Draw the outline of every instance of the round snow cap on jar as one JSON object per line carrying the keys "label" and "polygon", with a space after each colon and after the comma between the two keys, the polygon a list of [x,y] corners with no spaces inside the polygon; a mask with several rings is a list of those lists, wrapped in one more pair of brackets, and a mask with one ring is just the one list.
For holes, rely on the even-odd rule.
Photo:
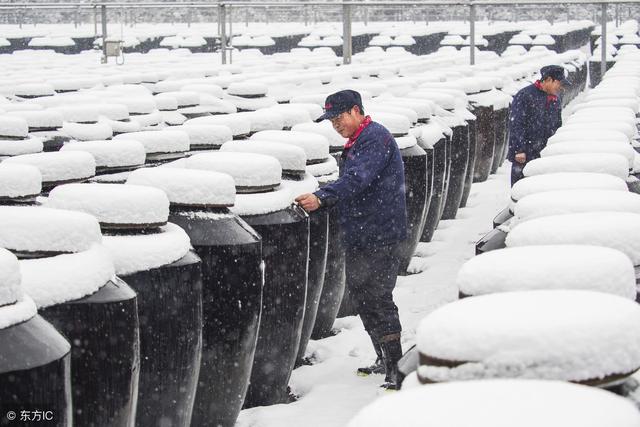
{"label": "round snow cap on jar", "polygon": [[[419,387],[385,396],[364,407],[350,422],[346,427],[386,427],[392,425],[407,427],[458,427],[462,426],[521,427],[565,427],[570,425],[596,427],[636,427],[640,422],[640,413],[631,401],[604,390],[565,382],[530,380],[501,379],[435,384],[425,387]],[[460,402],[464,402],[464,410],[453,410],[460,407]]]}
{"label": "round snow cap on jar", "polygon": [[276,142],[298,146],[305,151],[307,162],[308,165],[323,162],[329,155],[329,141],[323,136],[318,134],[295,131],[262,131],[252,135],[250,140],[263,140]]}
{"label": "round snow cap on jar", "polygon": [[520,199],[514,209],[514,215],[518,223],[545,216],[571,214],[585,212],[630,212],[640,214],[640,195],[630,192],[601,190],[579,189],[548,191],[530,195]]}
{"label": "round snow cap on jar", "polygon": [[0,117],[0,139],[7,140],[15,139],[20,140],[27,138],[29,130],[29,128],[26,120],[22,118],[12,116],[4,115]]}
{"label": "round snow cap on jar", "polygon": [[187,168],[205,170],[226,173],[234,178],[237,193],[243,193],[266,192],[272,191],[280,185],[282,172],[282,168],[279,161],[274,157],[261,154],[251,153],[214,152],[197,154],[184,160]]}
{"label": "round snow cap on jar", "polygon": [[34,317],[37,313],[37,308],[33,300],[22,292],[21,278],[20,265],[17,258],[10,252],[0,247],[0,330],[26,321]]}
{"label": "round snow cap on jar", "polygon": [[596,129],[582,130],[574,130],[568,131],[561,127],[554,135],[549,138],[547,145],[548,146],[561,142],[580,141],[602,141],[604,140],[625,143],[629,143],[629,138],[622,132],[615,130]]}
{"label": "round snow cap on jar", "polygon": [[254,98],[263,97],[268,93],[268,87],[265,83],[246,81],[244,82],[234,82],[229,85],[226,91],[230,95],[249,98]]}
{"label": "round snow cap on jar", "polygon": [[169,212],[169,202],[165,193],[161,190],[141,186],[113,184],[89,183],[85,184],[71,184],[59,186],[52,190],[46,202],[47,207],[80,211],[94,216],[99,222],[103,230],[136,229],[142,229],[157,228],[167,223]]}
{"label": "round snow cap on jar", "polygon": [[564,124],[560,129],[564,129],[564,132],[571,132],[587,130],[611,130],[621,132],[628,138],[635,138],[638,132],[635,125],[624,121],[617,121],[610,119],[599,119],[594,116],[590,117],[584,117],[574,122]]}
{"label": "round snow cap on jar", "polygon": [[311,165],[307,165],[307,172],[317,178],[321,185],[337,179],[337,175],[339,171],[337,162],[335,158],[330,155],[324,162]]}
{"label": "round snow cap on jar", "polygon": [[55,130],[61,128],[63,125],[63,117],[59,112],[52,110],[44,110],[40,111],[16,111],[8,113],[8,115],[24,119],[28,125],[29,132],[33,132]]}
{"label": "round snow cap on jar", "polygon": [[94,105],[85,104],[83,105],[73,105],[75,106],[68,105],[56,107],[52,109],[58,112],[62,115],[65,122],[88,124],[93,124],[97,123],[100,115],[98,108]]}
{"label": "round snow cap on jar", "polygon": [[252,140],[246,141],[230,141],[221,146],[220,151],[256,153],[263,154],[275,157],[279,161],[282,168],[283,178],[295,179],[296,180],[303,179],[306,171],[306,156],[305,152],[302,148],[292,145],[270,141]]}
{"label": "round snow cap on jar", "polygon": [[0,229],[0,246],[12,251],[21,258],[29,258],[79,252],[87,250],[93,245],[101,243],[101,234],[98,222],[93,216],[80,212],[62,210],[39,207],[0,206],[0,221],[3,225]]}
{"label": "round snow cap on jar", "polygon": [[6,159],[4,162],[8,164],[25,164],[34,166],[38,168],[42,175],[42,186],[45,191],[61,184],[82,181],[95,176],[96,164],[95,160],[91,154],[84,152],[70,152],[51,152],[21,155]]}
{"label": "round snow cap on jar", "polygon": [[60,152],[73,151],[89,152],[94,158],[96,162],[96,173],[127,171],[145,164],[145,148],[140,142],[133,140],[120,139],[118,140],[86,141],[74,141],[66,143],[61,149]]}
{"label": "round snow cap on jar", "polygon": [[121,134],[114,137],[114,140],[134,140],[142,143],[145,149],[147,161],[154,162],[173,160],[177,158],[183,157],[185,152],[189,151],[190,145],[189,135],[185,131],[163,130],[152,130]]}
{"label": "round snow cap on jar", "polygon": [[511,247],[533,245],[564,244],[579,244],[605,246],[624,252],[636,266],[640,265],[640,214],[625,212],[588,212],[582,213],[549,216],[534,219],[516,225],[508,234],[506,238],[506,246]]}
{"label": "round snow cap on jar", "polygon": [[640,322],[640,306],[635,301],[615,295],[583,290],[538,290],[498,293],[462,299],[439,308],[422,319],[417,332],[417,344],[420,355],[418,377],[422,383],[496,378],[531,378],[557,380],[603,386],[612,384],[634,373],[640,366],[640,329],[633,327]]}
{"label": "round snow cap on jar", "polygon": [[183,124],[188,126],[193,125],[222,125],[230,128],[234,139],[243,139],[249,136],[251,132],[251,125],[247,117],[236,113],[230,114],[223,114],[201,117],[188,120]]}
{"label": "round snow cap on jar", "polygon": [[14,93],[17,97],[28,99],[32,98],[36,98],[46,96],[52,96],[56,93],[54,88],[51,84],[47,83],[22,83],[24,84],[19,84],[14,87]]}
{"label": "round snow cap on jar", "polygon": [[190,146],[190,150],[206,150],[217,149],[226,142],[232,140],[233,136],[231,130],[228,126],[220,125],[197,125],[189,124],[174,127],[171,129],[186,132],[189,136]]}
{"label": "round snow cap on jar", "polygon": [[588,172],[603,173],[615,176],[624,179],[629,175],[629,165],[626,158],[618,154],[606,154],[587,153],[583,154],[568,154],[535,159],[527,163],[523,171],[526,177],[559,172]]}
{"label": "round snow cap on jar", "polygon": [[38,196],[42,188],[42,176],[38,168],[34,166],[23,164],[0,163],[0,204],[26,203],[34,202],[36,196]]}
{"label": "round snow cap on jar", "polygon": [[264,110],[242,112],[238,114],[245,116],[249,120],[251,128],[251,133],[267,130],[282,130],[284,127],[284,117],[279,113],[270,109],[262,109]]}
{"label": "round snow cap on jar", "polygon": [[568,141],[566,142],[553,144],[546,147],[541,151],[541,157],[547,157],[568,154],[591,153],[601,153],[618,154],[624,156],[629,163],[629,168],[632,168],[636,152],[631,145],[627,142],[599,141]]}
{"label": "round snow cap on jar", "polygon": [[143,168],[130,173],[126,183],[141,186],[155,187],[165,192],[172,206],[178,206],[208,208],[230,207],[234,205],[235,199],[235,182],[230,175],[222,173],[203,170],[178,168],[160,167],[162,168]]}
{"label": "round snow cap on jar", "polygon": [[553,290],[564,289],[589,290],[613,294],[633,300],[636,296],[636,285],[634,267],[629,258],[620,251],[604,247],[583,245],[544,245],[508,248],[487,252],[470,259],[459,270],[456,282],[461,296],[473,296],[504,292],[532,290]]}
{"label": "round snow cap on jar", "polygon": [[529,195],[550,191],[571,190],[576,190],[581,189],[590,190],[628,191],[628,186],[624,180],[615,176],[602,173],[582,172],[558,172],[524,178],[515,183],[511,190],[511,199],[516,202]]}
{"label": "round snow cap on jar", "polygon": [[319,123],[311,122],[295,124],[291,129],[292,131],[308,133],[315,133],[324,136],[329,141],[331,153],[338,152],[342,150],[347,140],[335,131],[330,121],[325,120]]}
{"label": "round snow cap on jar", "polygon": [[375,111],[371,113],[371,118],[375,121],[381,124],[388,129],[391,134],[395,137],[400,137],[405,136],[409,133],[409,129],[411,126],[409,119],[405,116],[399,114],[383,112],[375,112]]}

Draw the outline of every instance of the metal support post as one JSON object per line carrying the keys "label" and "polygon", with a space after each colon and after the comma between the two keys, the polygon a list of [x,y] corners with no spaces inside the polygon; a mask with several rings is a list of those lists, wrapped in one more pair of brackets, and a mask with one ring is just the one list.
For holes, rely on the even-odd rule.
{"label": "metal support post", "polygon": [[469,20],[470,28],[469,32],[470,36],[469,38],[470,42],[470,65],[475,65],[475,48],[476,44],[475,37],[475,31],[476,9],[476,5],[472,4],[469,7]]}
{"label": "metal support post", "polygon": [[603,78],[606,72],[607,62],[607,3],[604,3],[600,6],[602,7],[601,26],[601,78]]}
{"label": "metal support post", "polygon": [[343,4],[343,64],[347,65],[351,63],[352,51],[352,32],[351,9],[351,5],[347,4]]}
{"label": "metal support post", "polygon": [[620,23],[619,4],[616,4],[615,7],[615,22],[617,28],[620,24]]}
{"label": "metal support post", "polygon": [[229,64],[232,64],[233,39],[233,9],[231,5],[229,5],[229,34],[228,39],[229,49]]}
{"label": "metal support post", "polygon": [[226,64],[226,49],[227,45],[226,24],[226,9],[224,4],[220,4],[218,7],[219,17],[220,40],[221,62],[222,64]]}
{"label": "metal support post", "polygon": [[105,61],[106,63],[107,57],[107,45],[106,41],[107,37],[107,8],[105,4],[101,5],[101,15],[102,37],[102,41],[103,61]]}
{"label": "metal support post", "polygon": [[249,8],[246,8],[245,11],[245,27],[248,28],[249,24]]}
{"label": "metal support post", "polygon": [[364,25],[367,26],[368,26],[369,16],[369,7],[365,6],[364,9]]}

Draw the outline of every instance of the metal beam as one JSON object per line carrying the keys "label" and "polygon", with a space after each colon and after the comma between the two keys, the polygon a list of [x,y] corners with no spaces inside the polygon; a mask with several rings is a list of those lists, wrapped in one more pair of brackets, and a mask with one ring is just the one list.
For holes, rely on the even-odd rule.
{"label": "metal beam", "polygon": [[472,4],[469,7],[469,19],[470,29],[469,31],[470,35],[469,40],[470,38],[470,65],[475,65],[475,48],[476,44],[475,39],[475,32],[476,10],[476,5]]}
{"label": "metal beam", "polygon": [[601,78],[603,78],[606,72],[607,68],[607,3],[602,3],[601,30]]}
{"label": "metal beam", "polygon": [[352,27],[351,4],[344,4],[343,8],[343,64],[346,65],[351,64],[352,56]]}
{"label": "metal beam", "polygon": [[102,43],[103,59],[106,63],[107,57],[107,49],[106,44],[107,46],[106,40],[108,36],[107,31],[107,6],[102,4],[101,9],[101,15],[102,37]]}

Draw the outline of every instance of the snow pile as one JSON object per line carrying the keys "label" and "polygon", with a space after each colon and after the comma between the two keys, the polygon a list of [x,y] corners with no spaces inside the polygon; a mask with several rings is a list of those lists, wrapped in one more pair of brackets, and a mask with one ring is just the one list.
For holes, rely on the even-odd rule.
{"label": "snow pile", "polygon": [[270,109],[262,109],[264,110],[242,112],[238,114],[246,116],[251,124],[251,132],[253,133],[268,130],[282,130],[284,127],[284,117],[279,113]]}
{"label": "snow pile", "polygon": [[[235,182],[237,192],[253,191],[253,189],[269,189],[279,185],[281,181],[282,168],[279,162],[276,158],[262,154],[250,153],[218,152],[198,154],[186,159],[185,163],[188,168],[205,170],[225,173],[232,176]],[[236,207],[238,202],[236,199]]]}
{"label": "snow pile", "polygon": [[473,258],[466,262],[458,272],[456,283],[461,293],[470,296],[505,292],[531,290],[550,290],[565,289],[588,290],[610,293],[634,300],[636,293],[634,266],[623,252],[604,247],[581,245],[562,245],[552,246],[544,245],[509,248],[487,252]]}
{"label": "snow pile", "polygon": [[134,140],[140,142],[144,146],[146,154],[167,153],[177,153],[189,151],[190,146],[189,134],[183,131],[165,130],[153,130],[151,131],[144,131],[122,134],[115,136],[113,141],[122,140]]}
{"label": "snow pile", "polygon": [[26,252],[66,252],[70,253],[88,250],[94,244],[101,243],[101,234],[99,224],[94,217],[81,212],[68,211],[41,207],[26,207],[0,206],[0,246],[13,251]]}
{"label": "snow pile", "polygon": [[190,125],[185,125],[173,127],[172,130],[182,131],[188,134],[190,143],[191,150],[204,149],[212,149],[219,148],[224,143],[231,140],[233,136],[230,128],[223,125],[200,125],[188,124]]}
{"label": "snow pile", "polygon": [[7,198],[18,198],[36,196],[41,192],[42,176],[38,168],[28,165],[4,163],[0,163],[0,199]]}
{"label": "snow pile", "polygon": [[519,200],[514,209],[514,215],[518,222],[530,220],[538,217],[586,212],[607,211],[640,213],[640,195],[631,192],[582,189],[548,191],[527,196]]}
{"label": "snow pile", "polygon": [[547,145],[548,147],[560,142],[581,141],[607,141],[625,143],[629,143],[629,138],[622,132],[613,130],[597,129],[591,129],[587,130],[583,129],[569,131],[563,126],[552,136],[549,139]]}
{"label": "snow pile", "polygon": [[511,196],[512,200],[517,201],[529,195],[535,194],[548,191],[571,190],[583,189],[588,190],[628,191],[628,188],[624,180],[615,176],[602,173],[580,172],[573,173],[567,172],[558,172],[524,178],[515,183],[511,190]]}
{"label": "snow pile", "polygon": [[415,128],[417,132],[417,136],[418,144],[422,147],[426,149],[433,148],[438,142],[444,138],[444,130],[439,124],[435,123],[429,123],[429,124]]}
{"label": "snow pile", "polygon": [[411,124],[410,120],[406,117],[402,115],[388,112],[379,112],[375,111],[371,113],[371,119],[381,124],[388,129],[391,134],[396,137],[400,136],[404,136],[408,134]]}
{"label": "snow pile", "polygon": [[80,211],[94,216],[104,228],[125,228],[148,225],[164,225],[167,221],[169,213],[169,201],[163,191],[152,188],[131,185],[87,183],[88,184],[70,184],[59,186],[52,190],[45,205],[52,208]]}
{"label": "snow pile", "polygon": [[532,176],[560,172],[585,172],[606,173],[624,179],[629,175],[629,164],[626,158],[620,155],[603,153],[599,154],[593,153],[587,153],[585,154],[568,154],[535,159],[527,163],[523,171],[525,176]]}
{"label": "snow pile", "polygon": [[27,121],[22,118],[6,115],[2,115],[4,116],[0,116],[0,140],[2,137],[19,138],[26,138],[29,132]]}
{"label": "snow pile", "polygon": [[115,269],[110,253],[101,245],[94,245],[88,250],[76,253],[36,259],[20,260],[20,269],[22,273],[24,290],[35,302],[39,309],[54,305],[76,300],[95,293],[110,280],[115,276]]}
{"label": "snow pile", "polygon": [[111,138],[113,135],[113,129],[106,123],[102,122],[90,124],[68,122],[64,122],[62,128],[62,132],[66,134],[73,139],[82,141],[97,140],[103,140]]}
{"label": "snow pile", "polygon": [[21,279],[19,264],[17,258],[10,252],[0,247],[0,307],[15,303],[22,298]]}
{"label": "snow pile", "polygon": [[294,145],[301,148],[305,151],[307,162],[311,164],[326,159],[329,155],[329,141],[323,136],[318,134],[296,131],[275,131],[264,131],[253,134],[250,139],[253,140],[261,140],[272,141],[287,144]]}
{"label": "snow pile", "polygon": [[634,157],[636,153],[632,146],[626,142],[600,141],[574,141],[570,142],[556,143],[548,146],[541,151],[541,156],[545,157],[569,154],[586,153],[609,153],[622,155],[628,160],[630,169],[633,165]]}
{"label": "snow pile", "polygon": [[284,121],[284,128],[289,129],[298,124],[311,122],[311,120],[317,118],[322,114],[322,110],[318,105],[312,104],[293,104],[280,104],[270,107],[269,110],[280,114]]}
{"label": "snow pile", "polygon": [[235,201],[235,183],[232,177],[226,174],[208,171],[177,168],[144,168],[132,172],[127,179],[127,184],[134,184],[138,186],[145,186],[154,187],[164,191],[172,204],[191,206],[228,207],[233,206]]}
{"label": "snow pile", "polygon": [[332,126],[330,121],[325,120],[319,123],[311,122],[295,124],[290,130],[308,133],[316,133],[325,137],[329,142],[331,151],[342,150],[343,147],[347,140],[335,131]]}
{"label": "snow pile", "polygon": [[41,111],[17,111],[9,112],[8,115],[24,119],[28,125],[29,131],[48,130],[52,130],[60,128],[63,126],[63,117],[59,112],[52,110],[45,110]]}
{"label": "snow pile", "polygon": [[323,162],[307,166],[307,172],[316,177],[321,177],[334,174],[338,172],[338,167],[337,162],[334,157],[330,156]]}
{"label": "snow pile", "polygon": [[281,186],[274,191],[270,192],[250,194],[237,194],[234,207],[230,209],[235,214],[241,216],[262,215],[267,214],[288,208],[293,203],[294,199],[298,194],[294,194],[293,188],[285,186]]}
{"label": "snow pile", "polygon": [[301,148],[296,146],[270,141],[252,140],[246,141],[229,141],[222,145],[219,151],[241,152],[265,154],[275,157],[279,161],[284,173],[297,173],[304,172],[306,167],[306,152]]}
{"label": "snow pile", "polygon": [[25,164],[37,167],[41,173],[43,183],[50,183],[86,179],[95,175],[96,164],[92,155],[85,152],[70,152],[52,152],[21,155],[6,159],[3,163],[12,164]]}
{"label": "snow pile", "polygon": [[240,138],[248,136],[251,131],[251,124],[247,117],[236,113],[231,114],[224,114],[202,117],[191,119],[185,122],[186,126],[195,125],[221,125],[226,126],[231,129],[233,137]]}
{"label": "snow pile", "polygon": [[31,138],[20,140],[4,140],[0,138],[0,156],[15,156],[27,154],[32,154],[41,152],[43,149],[43,143],[41,138]]}
{"label": "snow pile", "polygon": [[183,229],[172,223],[167,223],[158,233],[135,235],[114,235],[104,236],[103,243],[111,253],[115,266],[117,275],[128,275],[161,267],[177,261],[186,255],[190,248],[190,239]]}
{"label": "snow pile", "polygon": [[54,87],[50,84],[46,83],[23,83],[15,86],[14,91],[15,95],[22,98],[32,98],[55,95],[55,91]]}
{"label": "snow pile", "polygon": [[418,367],[418,375],[422,380],[443,381],[495,378],[529,378],[574,381],[595,381],[606,383],[609,375],[629,375],[640,367],[640,329],[634,326],[640,322],[640,306],[632,300],[605,293],[579,290],[539,290],[499,293],[467,298],[446,305],[435,310],[421,321],[417,333],[418,349],[422,355],[436,360]]}
{"label": "snow pile", "polygon": [[66,143],[61,149],[60,152],[73,151],[89,152],[94,158],[96,163],[96,167],[109,168],[138,166],[144,164],[146,155],[144,146],[139,142],[134,140],[118,139],[118,140],[86,141],[74,141]]}
{"label": "snow pile", "polygon": [[634,265],[640,265],[640,214],[624,212],[588,212],[582,213],[550,216],[533,219],[516,225],[508,234],[506,240],[506,245],[510,247],[535,245],[572,244],[581,244],[603,246],[619,250],[625,253],[632,261]]}
{"label": "snow pile", "polygon": [[[640,414],[631,401],[604,390],[562,382],[529,380],[484,380],[428,385],[382,397],[364,408],[351,421],[347,427],[384,427],[391,426],[414,427],[472,427],[565,427],[570,426],[593,427],[637,427],[640,423]],[[461,411],[461,402],[465,403]]]}
{"label": "snow pile", "polygon": [[62,115],[65,122],[77,123],[92,124],[96,124],[100,116],[98,109],[95,105],[84,104],[82,105],[67,105],[55,107],[53,110],[58,112]]}

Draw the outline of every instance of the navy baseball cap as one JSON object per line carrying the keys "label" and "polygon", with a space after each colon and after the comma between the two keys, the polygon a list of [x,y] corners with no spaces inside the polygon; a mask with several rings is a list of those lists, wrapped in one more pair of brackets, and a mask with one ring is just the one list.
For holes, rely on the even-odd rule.
{"label": "navy baseball cap", "polygon": [[346,111],[349,111],[352,107],[356,105],[363,111],[361,95],[357,92],[353,90],[343,90],[329,95],[326,99],[324,108],[324,112],[320,117],[315,120],[315,122],[320,122],[326,119],[331,119]]}
{"label": "navy baseball cap", "polygon": [[548,65],[540,69],[541,79],[542,80],[546,79],[547,77],[551,77],[552,79],[561,81],[562,85],[566,87],[572,83],[565,77],[565,70],[562,66],[554,65]]}

